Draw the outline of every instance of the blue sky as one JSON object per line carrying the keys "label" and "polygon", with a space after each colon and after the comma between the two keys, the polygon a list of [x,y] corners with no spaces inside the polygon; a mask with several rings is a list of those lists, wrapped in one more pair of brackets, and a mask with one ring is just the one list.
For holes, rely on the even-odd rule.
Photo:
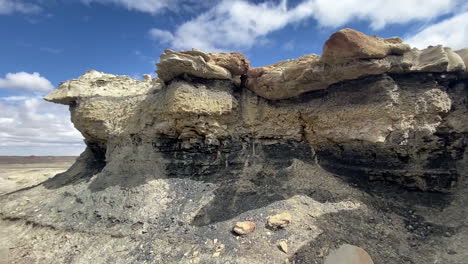
{"label": "blue sky", "polygon": [[340,1],[318,0],[274,1],[218,0],[36,0],[0,0],[0,33],[2,37],[0,46],[0,155],[78,155],[84,148],[81,136],[70,123],[67,107],[44,102],[41,98],[62,81],[78,77],[90,69],[116,74],[129,75],[139,79],[142,74],[150,73],[154,74],[155,64],[163,50],[169,48],[177,50],[195,48],[207,51],[238,51],[244,53],[254,66],[262,66],[312,53],[320,54],[325,40],[334,32],[342,28],[349,27],[369,34],[383,37],[400,36],[414,47],[423,48],[431,44],[441,44],[457,49],[468,47],[468,4],[462,0],[344,0]]}

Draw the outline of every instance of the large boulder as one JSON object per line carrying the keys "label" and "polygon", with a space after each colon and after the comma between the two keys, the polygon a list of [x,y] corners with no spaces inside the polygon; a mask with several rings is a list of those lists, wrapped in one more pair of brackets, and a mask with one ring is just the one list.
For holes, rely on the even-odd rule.
{"label": "large boulder", "polygon": [[334,251],[328,256],[326,258],[324,263],[327,264],[374,264],[374,263],[368,253],[363,249],[359,247],[347,244],[344,244]]}
{"label": "large boulder", "polygon": [[166,82],[184,74],[188,74],[197,77],[207,79],[225,79],[230,80],[233,76],[245,74],[249,67],[249,62],[241,53],[207,53],[197,50],[175,52],[167,49],[160,57],[160,61],[157,65],[157,73],[159,78]]}
{"label": "large boulder", "polygon": [[410,49],[409,45],[403,43],[402,39],[398,37],[384,39],[374,36],[368,36],[361,32],[351,29],[343,29],[333,34],[325,43],[321,60],[327,63],[339,63],[357,59],[380,59],[390,55],[401,55]]}
{"label": "large boulder", "polygon": [[250,66],[250,61],[249,61],[240,53],[209,53],[208,55],[209,59],[218,65],[227,69],[231,72],[232,75],[239,75],[246,74]]}

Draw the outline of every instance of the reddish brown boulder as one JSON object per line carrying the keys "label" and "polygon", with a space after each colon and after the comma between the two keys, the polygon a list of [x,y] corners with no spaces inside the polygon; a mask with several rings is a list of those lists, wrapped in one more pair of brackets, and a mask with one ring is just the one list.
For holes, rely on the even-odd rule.
{"label": "reddish brown boulder", "polygon": [[355,59],[380,59],[390,55],[401,55],[405,52],[410,50],[409,45],[403,44],[401,39],[397,37],[384,39],[374,36],[368,36],[361,32],[350,29],[343,29],[333,34],[325,43],[321,60],[328,63],[337,63],[344,62]]}
{"label": "reddish brown boulder", "polygon": [[250,66],[250,61],[245,58],[241,53],[233,52],[235,53],[209,53],[210,60],[211,60],[217,65],[225,68],[230,71],[232,75],[239,75],[246,74]]}

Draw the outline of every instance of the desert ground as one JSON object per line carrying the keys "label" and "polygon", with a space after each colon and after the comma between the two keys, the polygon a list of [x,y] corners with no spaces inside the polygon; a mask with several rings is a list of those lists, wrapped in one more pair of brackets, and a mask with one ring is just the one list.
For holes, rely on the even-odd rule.
{"label": "desert ground", "polygon": [[9,193],[28,187],[34,186],[59,173],[66,171],[73,163],[77,157],[73,156],[0,156],[0,196]]}

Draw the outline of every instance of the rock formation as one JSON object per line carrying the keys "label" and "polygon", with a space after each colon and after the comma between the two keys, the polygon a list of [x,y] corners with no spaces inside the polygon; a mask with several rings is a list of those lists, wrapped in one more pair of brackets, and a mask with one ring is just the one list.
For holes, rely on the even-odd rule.
{"label": "rock formation", "polygon": [[[366,249],[377,263],[401,263],[402,254],[407,254],[407,263],[422,258],[430,262],[434,256],[421,251],[435,245],[425,245],[411,253],[400,249],[412,247],[410,238],[401,244],[396,236],[411,237],[406,220],[409,216],[401,212],[395,224],[388,209],[415,207],[405,197],[413,195],[410,190],[442,192],[449,196],[462,184],[467,167],[468,103],[466,50],[454,51],[447,47],[435,46],[422,50],[412,49],[398,38],[383,39],[347,29],[334,33],[325,44],[322,57],[314,54],[258,68],[251,68],[248,60],[238,53],[206,53],[197,50],[177,52],[166,50],[157,66],[158,78],[141,80],[90,71],[79,78],[63,83],[44,99],[52,102],[69,105],[73,123],[86,139],[87,149],[70,170],[34,188],[2,197],[1,214],[5,221],[25,221],[49,230],[38,235],[48,246],[52,243],[46,232],[78,232],[69,243],[84,243],[97,236],[102,240],[108,234],[105,247],[123,247],[124,253],[113,255],[111,250],[99,255],[89,247],[78,253],[52,254],[54,258],[82,263],[91,258],[98,262],[137,263],[219,263],[284,263],[285,254],[275,249],[279,241],[288,240],[289,261],[321,264],[329,249],[339,247],[333,223],[341,223],[349,230],[368,232],[373,228],[384,233],[385,244],[376,244],[372,234],[346,240]],[[259,225],[267,216],[286,209],[293,215],[288,228],[269,231],[268,226]],[[233,223],[247,220],[258,223],[254,233],[238,238],[231,234]],[[384,187],[389,196],[375,197],[370,192]],[[379,228],[362,220],[379,217]],[[400,193],[391,206],[385,203],[395,192]],[[217,251],[214,239],[223,241],[223,252]],[[30,250],[42,250],[39,244]],[[323,221],[331,226],[317,225]]]}

